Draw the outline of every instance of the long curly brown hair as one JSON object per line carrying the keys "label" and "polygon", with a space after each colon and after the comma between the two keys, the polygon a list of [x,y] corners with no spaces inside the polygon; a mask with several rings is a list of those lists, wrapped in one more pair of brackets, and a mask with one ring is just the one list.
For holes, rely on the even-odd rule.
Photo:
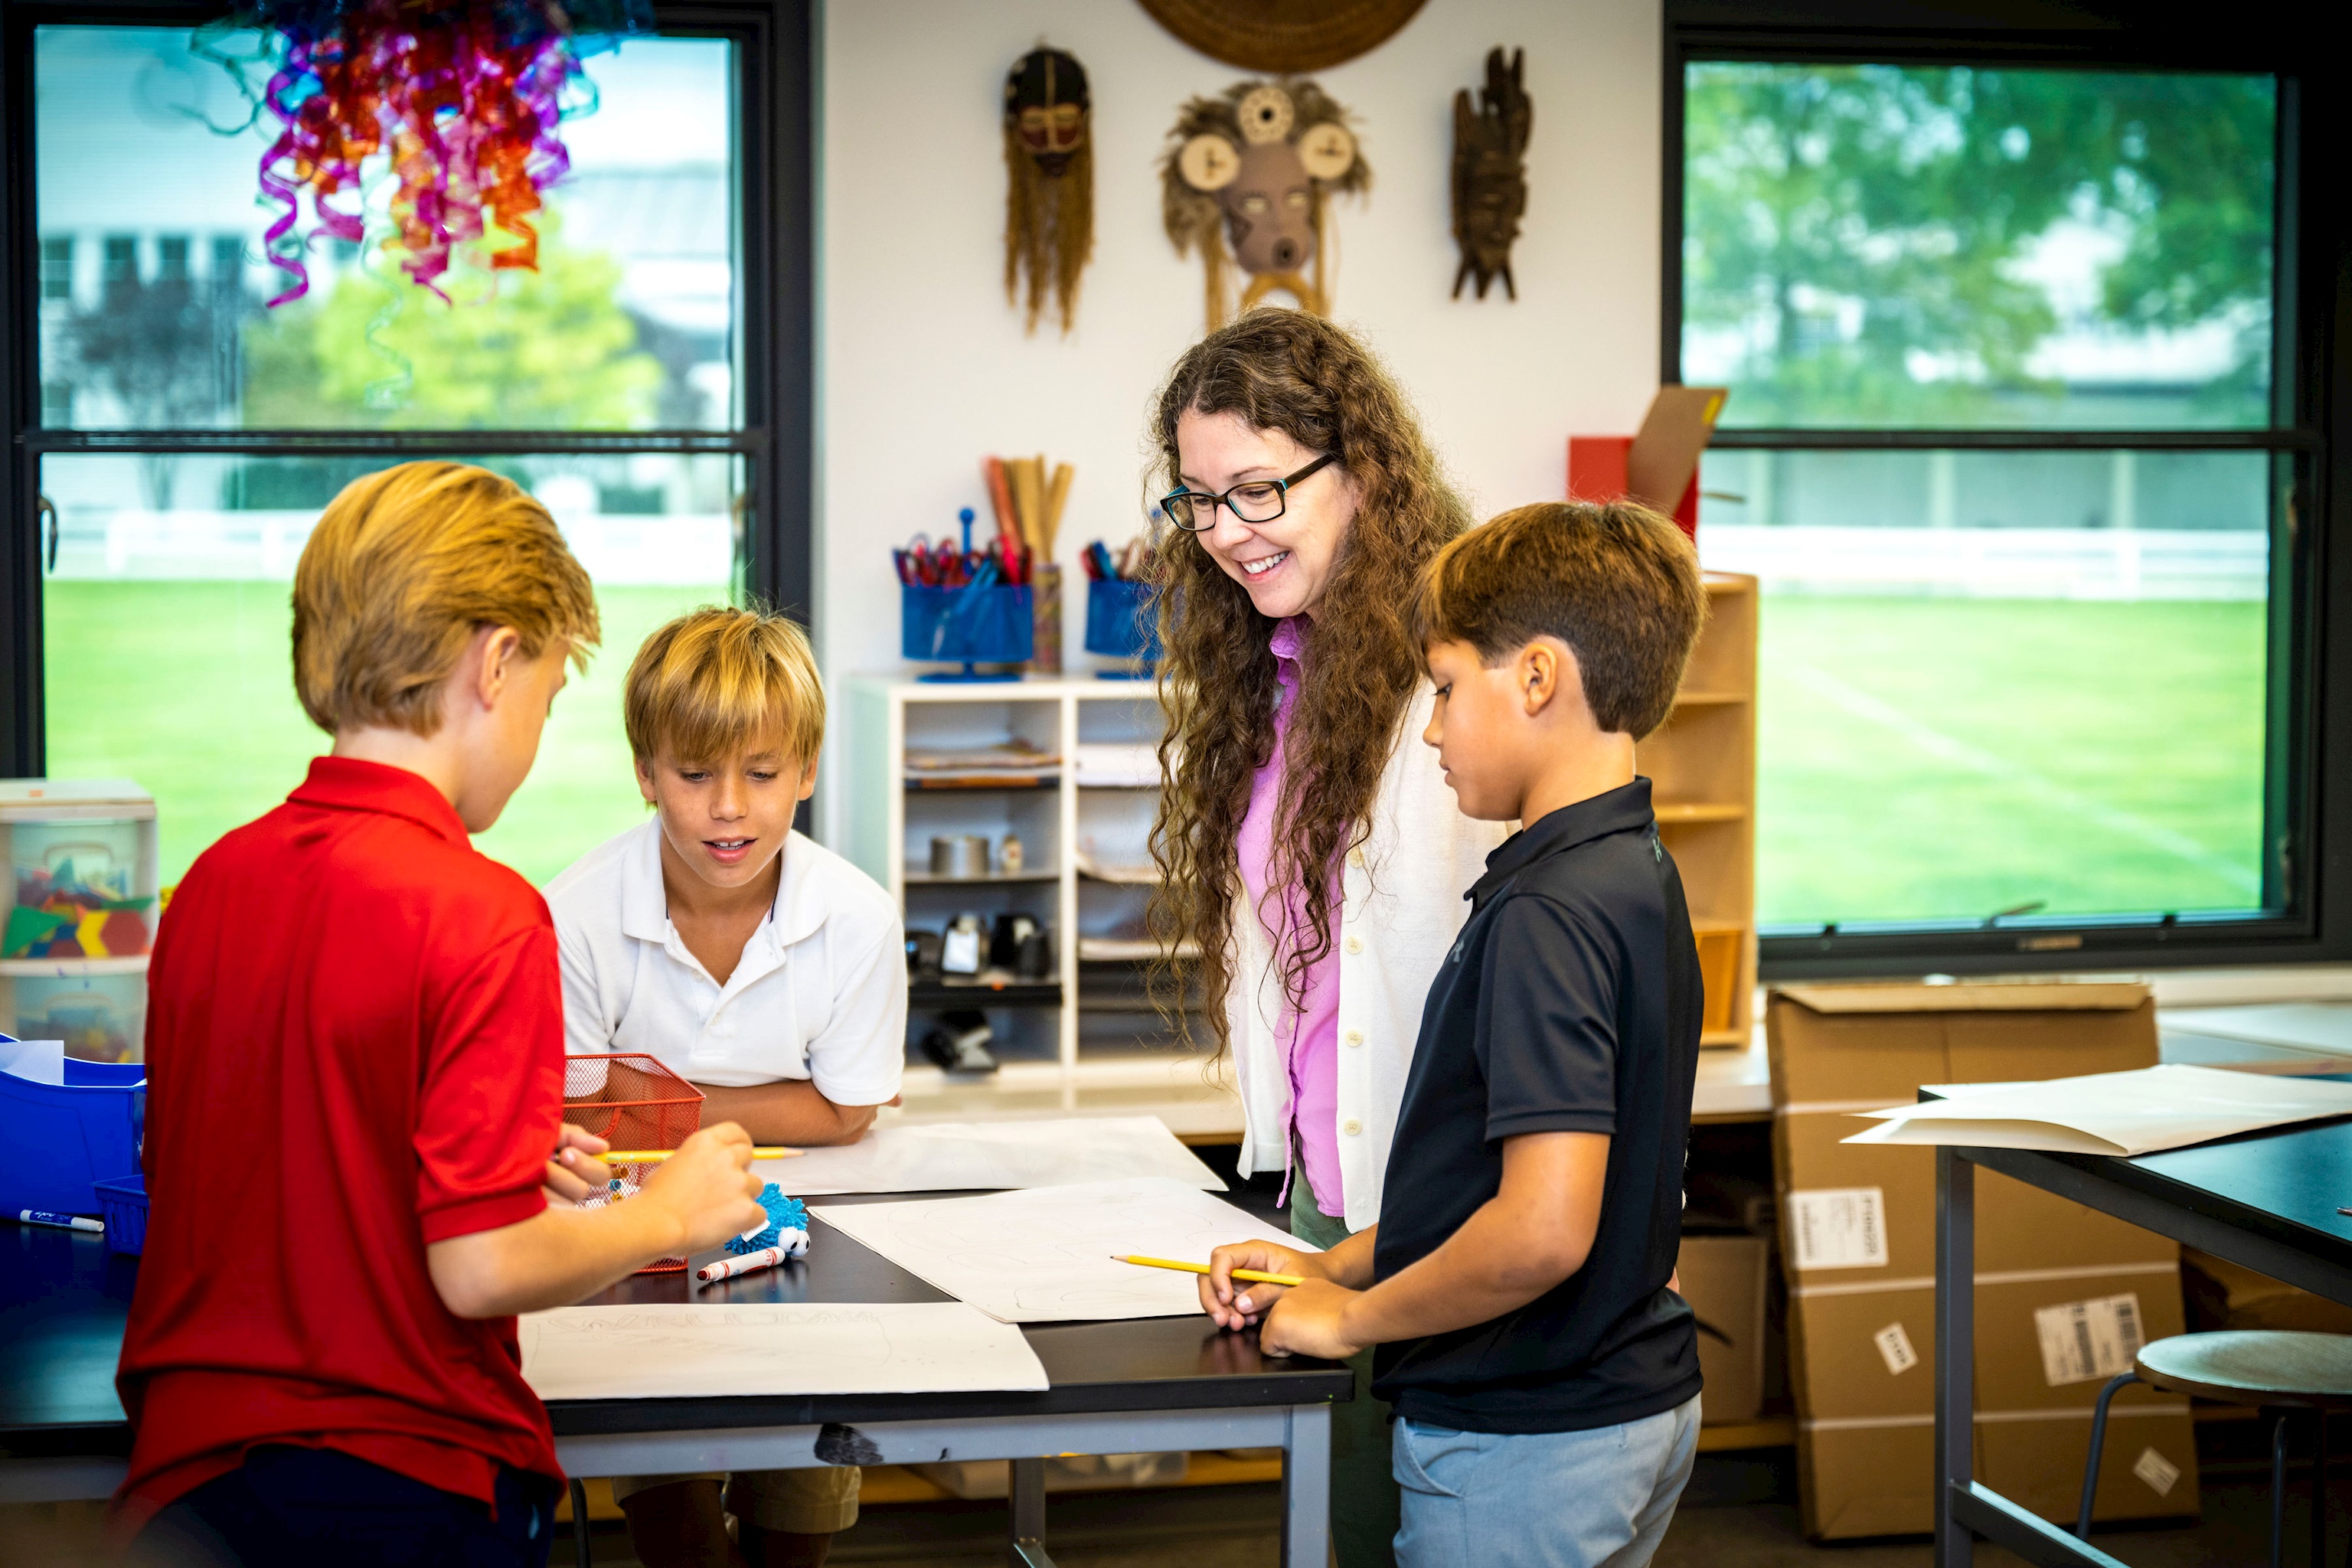
{"label": "long curly brown hair", "polygon": [[[1410,621],[1417,575],[1427,560],[1469,524],[1465,506],[1446,482],[1412,408],[1376,357],[1346,331],[1314,315],[1272,308],[1255,310],[1209,335],[1177,362],[1158,400],[1154,425],[1162,490],[1179,486],[1178,418],[1186,411],[1237,415],[1254,428],[1280,431],[1305,448],[1335,456],[1360,499],[1306,641],[1301,683],[1289,722],[1268,889],[1304,887],[1303,924],[1275,943],[1286,993],[1294,1009],[1303,1004],[1307,971],[1329,952],[1335,899],[1331,868],[1366,836],[1373,799],[1422,668]],[[1275,625],[1205,550],[1179,539],[1153,553],[1161,647],[1160,693],[1167,721],[1159,753],[1163,789],[1150,846],[1161,878],[1147,919],[1163,958],[1151,971],[1152,994],[1180,1038],[1195,1039],[1192,1004],[1209,1020],[1220,1058],[1231,1047],[1224,1005],[1234,984],[1233,914],[1243,895],[1236,845],[1255,773],[1272,757],[1278,682],[1269,638]]]}

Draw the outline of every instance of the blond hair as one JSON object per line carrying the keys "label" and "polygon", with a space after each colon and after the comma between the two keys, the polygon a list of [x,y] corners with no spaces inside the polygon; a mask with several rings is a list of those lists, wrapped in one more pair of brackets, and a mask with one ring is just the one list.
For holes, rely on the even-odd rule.
{"label": "blond hair", "polygon": [[1629,500],[1606,503],[1540,502],[1508,511],[1453,541],[1431,561],[1423,575],[1415,624],[1423,642],[1465,642],[1489,668],[1542,635],[1557,637],[1574,652],[1592,719],[1601,730],[1645,739],[1666,719],[1708,607],[1694,543],[1668,518]]}
{"label": "blond hair", "polygon": [[515,627],[524,658],[534,658],[562,641],[581,668],[602,634],[593,587],[544,507],[513,481],[479,467],[442,461],[404,463],[352,481],[325,509],[297,564],[293,590],[292,650],[296,692],[308,717],[329,731],[386,725],[430,737],[442,722],[441,690],[478,627]]}
{"label": "blond hair", "polygon": [[646,637],[628,670],[624,699],[625,725],[634,755],[642,762],[666,753],[680,761],[716,762],[745,753],[780,731],[787,759],[803,766],[817,758],[824,736],[826,701],[811,646],[803,628],[781,615],[758,608],[705,606],[672,620]]}

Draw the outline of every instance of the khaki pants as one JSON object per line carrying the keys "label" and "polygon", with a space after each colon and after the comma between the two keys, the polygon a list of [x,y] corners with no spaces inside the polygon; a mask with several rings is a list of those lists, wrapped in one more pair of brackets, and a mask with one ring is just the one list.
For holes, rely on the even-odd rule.
{"label": "khaki pants", "polygon": [[860,1471],[856,1467],[821,1467],[780,1470],[612,1478],[611,1485],[616,1503],[638,1492],[669,1484],[698,1479],[724,1480],[726,1510],[766,1531],[798,1534],[827,1534],[847,1530],[857,1521]]}

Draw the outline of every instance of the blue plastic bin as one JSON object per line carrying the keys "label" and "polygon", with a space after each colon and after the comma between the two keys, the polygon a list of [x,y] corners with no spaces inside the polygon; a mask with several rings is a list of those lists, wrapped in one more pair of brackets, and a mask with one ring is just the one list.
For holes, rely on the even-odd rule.
{"label": "blue plastic bin", "polygon": [[88,1062],[64,1057],[60,1042],[24,1042],[0,1035],[0,1138],[10,1152],[0,1163],[0,1214],[12,1217],[23,1209],[95,1215],[101,1209],[94,1184],[139,1172],[146,1089],[143,1064]]}
{"label": "blue plastic bin", "polygon": [[1034,631],[1031,587],[997,584],[943,588],[902,584],[902,656],[909,660],[996,664],[1024,664],[1033,655]]}
{"label": "blue plastic bin", "polygon": [[136,1257],[142,1252],[150,1206],[142,1174],[133,1175],[94,1183],[106,1231],[106,1243],[110,1250]]}
{"label": "blue plastic bin", "polygon": [[1150,584],[1139,580],[1102,579],[1089,582],[1084,648],[1091,653],[1112,658],[1139,659],[1155,665],[1160,654]]}

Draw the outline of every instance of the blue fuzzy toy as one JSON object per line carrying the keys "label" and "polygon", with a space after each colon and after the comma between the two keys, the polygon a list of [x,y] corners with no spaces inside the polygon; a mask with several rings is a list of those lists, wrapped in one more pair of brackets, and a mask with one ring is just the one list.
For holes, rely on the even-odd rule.
{"label": "blue fuzzy toy", "polygon": [[804,1257],[808,1247],[807,1217],[804,1205],[783,1194],[776,1183],[766,1184],[757,1199],[769,1216],[765,1226],[727,1241],[725,1250],[739,1257],[772,1247],[782,1247],[789,1258]]}

